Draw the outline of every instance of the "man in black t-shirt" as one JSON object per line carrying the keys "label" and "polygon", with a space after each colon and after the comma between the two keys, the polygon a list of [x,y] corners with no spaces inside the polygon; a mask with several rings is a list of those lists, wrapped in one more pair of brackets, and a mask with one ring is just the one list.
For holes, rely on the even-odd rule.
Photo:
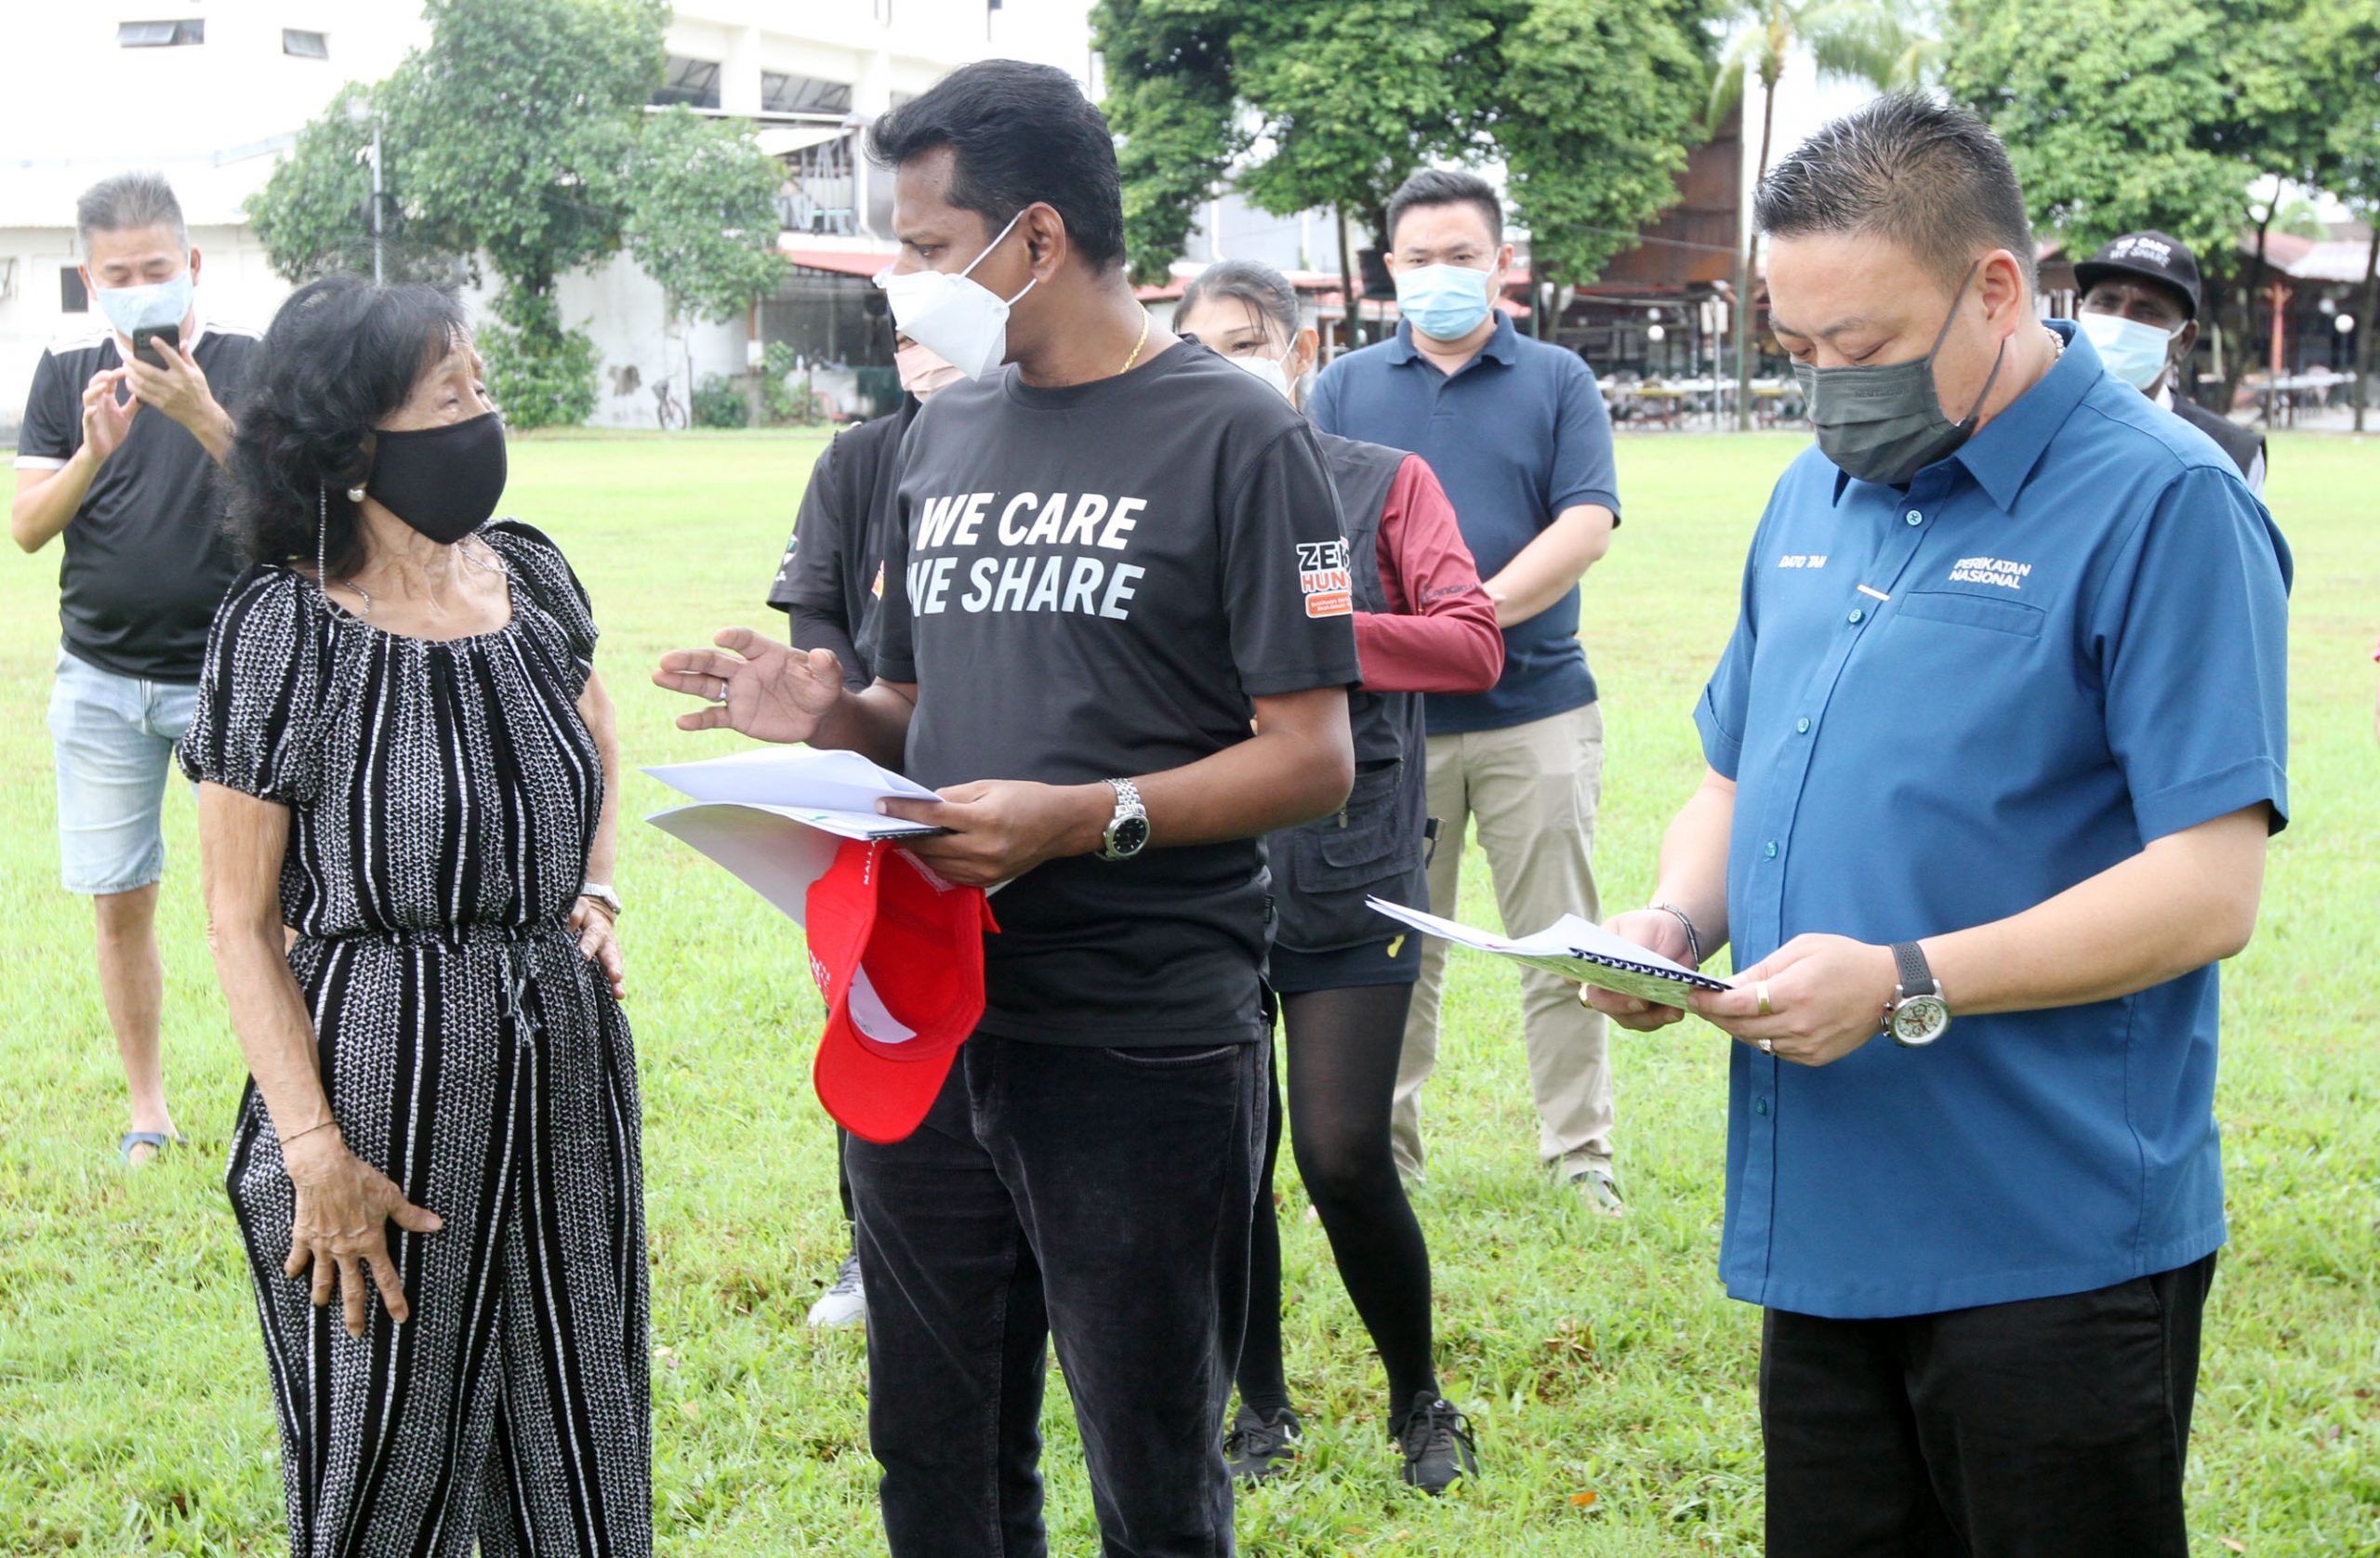
{"label": "man in black t-shirt", "polygon": [[159,175],[140,173],[108,178],[86,192],[77,206],[85,285],[106,321],[46,351],[36,368],[20,434],[11,536],[29,553],[62,535],[61,642],[48,719],[55,741],[63,886],[94,898],[99,976],[130,1089],[131,1126],[119,1145],[127,1161],[141,1163],[179,1140],[165,1102],[159,1049],[163,975],[152,926],[164,856],[160,812],[174,746],[189,720],[209,623],[240,564],[222,530],[213,467],[228,455],[233,429],[219,401],[238,381],[255,334],[202,317],[192,294],[201,267],[172,190]]}
{"label": "man in black t-shirt", "polygon": [[1249,1230],[1263,1135],[1269,1011],[1260,978],[1271,919],[1260,836],[1340,808],[1354,772],[1345,690],[1358,680],[1340,512],[1311,430],[1283,399],[1211,353],[1152,329],[1125,279],[1117,161],[1104,120],[1061,71],[992,60],[966,67],[876,124],[870,152],[895,171],[894,223],[903,256],[886,287],[902,328],[978,379],[942,391],[907,434],[871,688],[851,693],[832,654],[797,655],[743,629],[664,658],[657,683],[716,702],[680,723],[859,750],[940,789],[942,801],[887,803],[902,815],[954,830],[910,847],[947,878],[1002,887],[986,950],[986,1010],[922,1127],[904,1142],[849,1147],[868,1301],[870,1442],[884,1470],[880,1504],[894,1558],[956,1558],[1043,1551],[1038,1426],[1047,1342],[1054,1338],[1083,1435],[1106,1548],[1157,1558],[1213,1558],[1233,1551],[1230,1482],[1217,1447],[1246,1309]]}

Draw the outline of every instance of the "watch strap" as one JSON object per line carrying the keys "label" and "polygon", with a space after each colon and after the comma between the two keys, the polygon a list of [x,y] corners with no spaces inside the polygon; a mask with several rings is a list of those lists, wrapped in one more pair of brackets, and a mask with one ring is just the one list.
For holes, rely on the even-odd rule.
{"label": "watch strap", "polygon": [[[1113,777],[1104,781],[1114,792],[1116,799],[1115,810],[1103,835],[1100,852],[1104,858],[1114,860],[1125,857],[1117,849],[1117,832],[1127,821],[1138,818],[1145,827],[1146,811],[1135,783],[1130,778]],[[1124,853],[1136,853],[1137,849]]]}
{"label": "watch strap", "polygon": [[1939,995],[1939,986],[1917,942],[1892,944],[1891,950],[1897,966],[1897,998],[1903,1000],[1921,995]]}

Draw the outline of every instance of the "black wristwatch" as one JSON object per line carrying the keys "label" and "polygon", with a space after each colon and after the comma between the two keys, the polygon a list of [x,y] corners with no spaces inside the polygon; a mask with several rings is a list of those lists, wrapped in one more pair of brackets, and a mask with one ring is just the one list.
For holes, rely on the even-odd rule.
{"label": "black wristwatch", "polygon": [[1116,793],[1116,811],[1103,836],[1100,857],[1111,861],[1122,861],[1132,857],[1142,851],[1149,841],[1150,830],[1147,815],[1136,786],[1128,778],[1112,778],[1105,781]]}
{"label": "black wristwatch", "polygon": [[1951,1022],[1950,1010],[1918,943],[1893,944],[1891,950],[1896,961],[1898,981],[1894,997],[1884,1005],[1884,1029],[1897,1045],[1912,1049],[1931,1045],[1945,1034]]}

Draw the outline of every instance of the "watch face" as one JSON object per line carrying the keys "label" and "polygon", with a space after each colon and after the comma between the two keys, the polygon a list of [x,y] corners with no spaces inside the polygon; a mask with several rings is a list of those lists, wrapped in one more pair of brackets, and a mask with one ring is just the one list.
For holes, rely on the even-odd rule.
{"label": "watch face", "polygon": [[1110,852],[1117,857],[1126,857],[1139,852],[1147,843],[1150,830],[1145,815],[1124,817],[1114,824],[1111,832]]}
{"label": "watch face", "polygon": [[1950,1017],[1947,1005],[1938,996],[1922,995],[1900,1001],[1891,1015],[1891,1035],[1900,1045],[1913,1047],[1930,1044],[1939,1037],[1950,1024]]}

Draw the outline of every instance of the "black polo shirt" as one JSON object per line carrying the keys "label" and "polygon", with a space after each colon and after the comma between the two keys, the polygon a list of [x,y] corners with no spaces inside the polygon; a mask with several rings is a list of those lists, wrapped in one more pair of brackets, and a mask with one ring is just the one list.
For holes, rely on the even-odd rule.
{"label": "black polo shirt", "polygon": [[[134,416],[121,448],[101,466],[79,509],[61,535],[60,611],[63,647],[81,660],[114,675],[173,683],[196,684],[212,615],[243,566],[223,525],[223,497],[215,464],[194,435],[162,413],[147,406]],[[82,445],[82,393],[94,374],[122,365],[114,332],[102,323],[86,335],[60,342],[46,351],[36,369],[22,421],[16,467],[20,470],[61,469]],[[257,337],[245,328],[202,322],[191,349],[218,404],[230,405]]]}

